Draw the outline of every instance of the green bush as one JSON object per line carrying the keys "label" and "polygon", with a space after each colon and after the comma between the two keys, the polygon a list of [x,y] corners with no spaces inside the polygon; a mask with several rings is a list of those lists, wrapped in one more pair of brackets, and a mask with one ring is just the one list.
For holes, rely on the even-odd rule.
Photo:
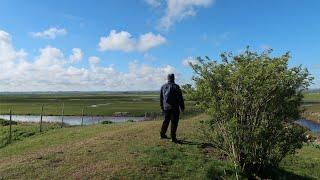
{"label": "green bush", "polygon": [[278,57],[270,57],[271,50],[260,54],[252,52],[248,49],[242,54],[234,56],[230,54],[225,53],[221,55],[221,64],[208,58],[204,59],[198,58],[199,63],[191,65],[195,73],[193,79],[195,84],[195,88],[188,86],[187,89],[190,97],[196,101],[197,106],[211,116],[211,120],[203,123],[203,132],[206,138],[230,158],[234,164],[236,170],[239,169],[249,176],[264,176],[274,168],[278,166],[279,163],[287,154],[294,153],[297,148],[301,148],[302,144],[305,140],[305,129],[292,123],[300,117],[300,107],[303,96],[302,92],[309,86],[313,78],[309,75],[308,71],[300,66],[289,68],[288,63],[290,57],[288,53]]}
{"label": "green bush", "polygon": [[[3,126],[8,126],[10,123],[10,121],[8,120],[0,119],[0,125]],[[11,121],[12,126],[13,125],[17,125],[17,122],[15,121]]]}
{"label": "green bush", "polygon": [[109,120],[105,120],[100,123],[102,124],[112,124],[113,122]]}

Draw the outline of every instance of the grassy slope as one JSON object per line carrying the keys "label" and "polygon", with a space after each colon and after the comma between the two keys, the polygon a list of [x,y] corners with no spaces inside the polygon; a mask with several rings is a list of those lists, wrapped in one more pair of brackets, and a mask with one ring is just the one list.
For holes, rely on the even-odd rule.
{"label": "grassy slope", "polygon": [[290,155],[285,158],[281,163],[280,166],[290,172],[301,175],[301,176],[308,177],[314,179],[320,179],[320,149],[319,147],[317,148],[310,145],[306,145],[294,155]]}
{"label": "grassy slope", "polygon": [[[40,134],[39,124],[37,123],[19,123],[16,125],[12,125],[12,136],[11,140],[12,142],[22,140],[31,136],[33,136],[39,134]],[[4,126],[0,125],[0,148],[1,148],[7,145],[8,142],[9,144],[9,126]],[[42,131],[47,131],[51,130],[55,128],[60,128],[60,124],[54,123],[43,123],[42,127]],[[2,120],[1,118],[0,121]]]}
{"label": "grassy slope", "polygon": [[[83,127],[76,127],[60,129],[55,129],[42,134],[35,135],[22,141],[17,141],[10,145],[0,149],[0,179],[17,178],[52,178],[56,179],[63,178],[129,178],[142,179],[161,178],[170,179],[174,178],[195,179],[202,179],[206,178],[208,173],[221,174],[225,168],[229,172],[232,168],[229,163],[218,160],[206,152],[213,152],[209,149],[199,148],[199,141],[195,133],[198,120],[207,118],[204,116],[199,116],[186,120],[180,121],[178,137],[190,142],[186,144],[173,144],[167,140],[160,140],[158,134],[161,121],[155,121],[136,123],[129,123],[102,125],[95,125]],[[320,149],[307,146],[299,152],[300,156],[290,156],[282,162],[282,167],[290,171],[306,176],[316,178],[320,178]]]}
{"label": "grassy slope", "polygon": [[[165,177],[169,178],[180,177],[201,178],[205,173],[205,169],[210,163],[197,147],[197,145],[175,145],[167,141],[159,140],[158,135],[160,121],[153,122],[131,123],[87,126],[52,130],[46,133],[26,139],[22,142],[17,142],[4,148],[0,149],[0,173],[3,178],[19,178],[23,177],[28,178],[34,177],[41,178],[46,178],[50,177],[59,178],[71,177],[102,178],[121,177],[140,178]],[[180,129],[180,137],[186,138],[187,137],[194,138],[191,132],[193,127],[189,121],[182,121]]]}

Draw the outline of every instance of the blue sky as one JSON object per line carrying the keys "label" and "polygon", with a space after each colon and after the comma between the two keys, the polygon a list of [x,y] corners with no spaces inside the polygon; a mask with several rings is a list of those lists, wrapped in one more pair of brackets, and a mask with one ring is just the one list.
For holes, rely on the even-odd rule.
{"label": "blue sky", "polygon": [[157,90],[161,84],[165,82],[166,74],[172,72],[177,74],[179,83],[189,82],[193,72],[184,62],[192,61],[199,56],[208,56],[217,60],[221,52],[227,51],[240,52],[249,44],[253,50],[262,51],[267,48],[275,49],[273,55],[280,55],[290,50],[292,57],[290,66],[303,64],[316,78],[313,88],[320,88],[320,62],[318,58],[320,51],[320,26],[319,22],[320,14],[320,1],[312,0],[308,1],[294,0],[263,0],[259,1],[251,0],[124,0],[96,1],[83,0],[73,1],[69,0],[41,1],[32,0],[28,1],[6,0],[0,0],[0,91],[36,91],[77,90]]}

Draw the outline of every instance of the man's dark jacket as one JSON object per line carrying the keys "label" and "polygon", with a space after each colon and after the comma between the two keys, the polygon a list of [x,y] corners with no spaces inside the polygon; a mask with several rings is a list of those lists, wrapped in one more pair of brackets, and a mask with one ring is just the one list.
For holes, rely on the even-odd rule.
{"label": "man's dark jacket", "polygon": [[[162,111],[173,110],[179,110],[179,106],[180,108],[183,112],[185,108],[184,101],[180,87],[172,81],[169,81],[169,82],[165,84],[161,87],[160,98],[160,104]],[[167,92],[171,91],[170,92],[170,93]]]}

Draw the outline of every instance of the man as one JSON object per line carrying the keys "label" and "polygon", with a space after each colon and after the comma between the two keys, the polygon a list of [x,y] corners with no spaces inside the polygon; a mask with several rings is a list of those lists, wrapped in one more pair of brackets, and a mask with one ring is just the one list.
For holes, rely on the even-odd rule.
{"label": "man", "polygon": [[164,114],[164,120],[161,129],[160,135],[161,139],[165,139],[169,137],[166,136],[166,132],[168,128],[170,122],[171,120],[171,136],[172,142],[177,143],[176,134],[180,114],[180,110],[183,112],[185,108],[182,93],[180,88],[179,85],[175,84],[175,78],[174,74],[168,74],[168,83],[164,84],[161,88],[160,95],[160,103],[161,109]]}

